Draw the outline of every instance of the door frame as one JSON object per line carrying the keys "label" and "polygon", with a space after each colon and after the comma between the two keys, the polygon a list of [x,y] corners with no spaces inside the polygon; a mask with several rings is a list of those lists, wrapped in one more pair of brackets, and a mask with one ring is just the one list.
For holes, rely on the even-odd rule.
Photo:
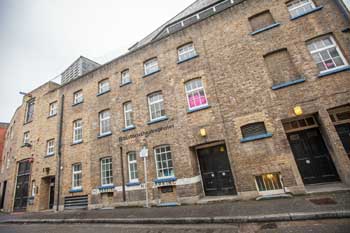
{"label": "door frame", "polygon": [[[12,211],[16,213],[15,208],[14,203],[15,205],[16,190],[18,178],[19,164],[22,162],[27,161],[31,164],[30,167],[29,177],[29,181],[31,181],[32,173],[32,158],[26,158],[28,159],[23,159],[19,161],[17,161],[16,168],[15,176],[14,178],[15,182],[13,196],[12,207]],[[19,211],[16,212],[22,212],[21,211],[25,212],[27,211],[27,207]],[[30,189],[28,187],[28,194]],[[28,184],[29,186],[30,188],[30,184]],[[28,206],[28,201],[27,204]]]}
{"label": "door frame", "polygon": [[[318,116],[317,113],[315,114],[310,114],[283,120],[282,121],[282,122],[287,140],[295,163],[300,176],[304,186],[309,185],[314,185],[312,184],[305,184],[297,162],[293,151],[290,144],[288,135],[294,133],[305,131],[312,129],[317,129],[324,144],[326,149],[327,149],[329,158],[334,168],[336,174],[340,182],[341,180],[337,168],[335,165],[332,154],[331,153],[331,149],[328,144],[324,137],[323,132],[322,126],[319,122]],[[301,127],[299,126],[299,122],[297,128],[290,129],[286,129],[285,124],[288,124],[292,122],[297,122],[300,120],[305,120],[305,122],[307,118],[313,118],[314,124],[312,125],[308,125]],[[314,183],[317,184],[323,184],[321,183]],[[323,182],[326,183],[330,183],[328,182]]]}
{"label": "door frame", "polygon": [[[197,145],[192,147],[193,150],[196,157],[196,160],[200,177],[202,190],[202,193],[204,197],[214,197],[206,195],[205,190],[203,178],[200,164],[198,150],[217,146],[222,145],[224,145],[226,149],[226,152],[229,163],[230,168],[232,177],[233,178],[234,188],[236,194],[232,194],[231,196],[234,196],[238,195],[236,180],[231,164],[231,162],[229,150],[225,141],[226,140],[217,140],[219,141],[214,141],[202,144]],[[230,196],[231,195],[224,195],[226,196]]]}

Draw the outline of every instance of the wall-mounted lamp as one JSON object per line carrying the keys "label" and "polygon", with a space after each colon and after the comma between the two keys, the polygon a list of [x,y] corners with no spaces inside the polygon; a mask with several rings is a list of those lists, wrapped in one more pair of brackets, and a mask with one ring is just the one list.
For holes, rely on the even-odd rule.
{"label": "wall-mounted lamp", "polygon": [[205,128],[201,128],[203,129],[200,129],[200,136],[202,137],[206,137],[207,135],[206,129]]}
{"label": "wall-mounted lamp", "polygon": [[301,116],[303,114],[303,110],[302,110],[301,106],[295,106],[294,109],[293,109],[296,116]]}

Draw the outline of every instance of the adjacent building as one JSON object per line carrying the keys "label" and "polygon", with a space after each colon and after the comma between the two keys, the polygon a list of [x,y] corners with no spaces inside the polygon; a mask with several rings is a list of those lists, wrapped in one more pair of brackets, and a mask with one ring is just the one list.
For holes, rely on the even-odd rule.
{"label": "adjacent building", "polygon": [[1,188],[4,211],[38,211],[48,209],[97,208],[121,206],[144,206],[148,197],[150,205],[167,206],[199,202],[219,196],[235,199],[250,199],[265,195],[304,194],[311,185],[337,183],[350,186],[350,51],[349,20],[338,1],[318,0],[295,0],[287,2],[280,0],[198,0],[167,23],[130,48],[129,52],[80,76],[64,81],[62,85],[49,82],[27,94],[11,120],[10,127],[15,136],[8,135],[4,151],[9,166],[3,166],[0,182],[8,185]]}

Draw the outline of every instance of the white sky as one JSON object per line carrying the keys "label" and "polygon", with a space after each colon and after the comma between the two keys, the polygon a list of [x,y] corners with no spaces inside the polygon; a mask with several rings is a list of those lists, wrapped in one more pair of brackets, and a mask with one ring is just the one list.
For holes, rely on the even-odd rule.
{"label": "white sky", "polygon": [[71,63],[81,55],[85,56],[102,64],[126,52],[128,48],[174,16],[195,0],[178,0],[174,1],[150,0],[145,1],[139,0],[130,1],[114,0],[0,0],[0,122],[9,122],[16,108],[21,104],[22,98],[19,91],[28,92],[63,72]]}

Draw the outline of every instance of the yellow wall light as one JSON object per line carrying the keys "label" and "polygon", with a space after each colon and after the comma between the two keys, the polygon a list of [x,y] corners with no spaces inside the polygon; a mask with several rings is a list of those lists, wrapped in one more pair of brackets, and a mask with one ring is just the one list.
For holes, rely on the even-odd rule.
{"label": "yellow wall light", "polygon": [[203,129],[200,129],[200,136],[205,137],[207,136],[207,133],[205,128],[201,128]]}
{"label": "yellow wall light", "polygon": [[301,106],[295,106],[294,108],[294,112],[296,116],[301,116],[303,114],[303,110],[302,110]]}

